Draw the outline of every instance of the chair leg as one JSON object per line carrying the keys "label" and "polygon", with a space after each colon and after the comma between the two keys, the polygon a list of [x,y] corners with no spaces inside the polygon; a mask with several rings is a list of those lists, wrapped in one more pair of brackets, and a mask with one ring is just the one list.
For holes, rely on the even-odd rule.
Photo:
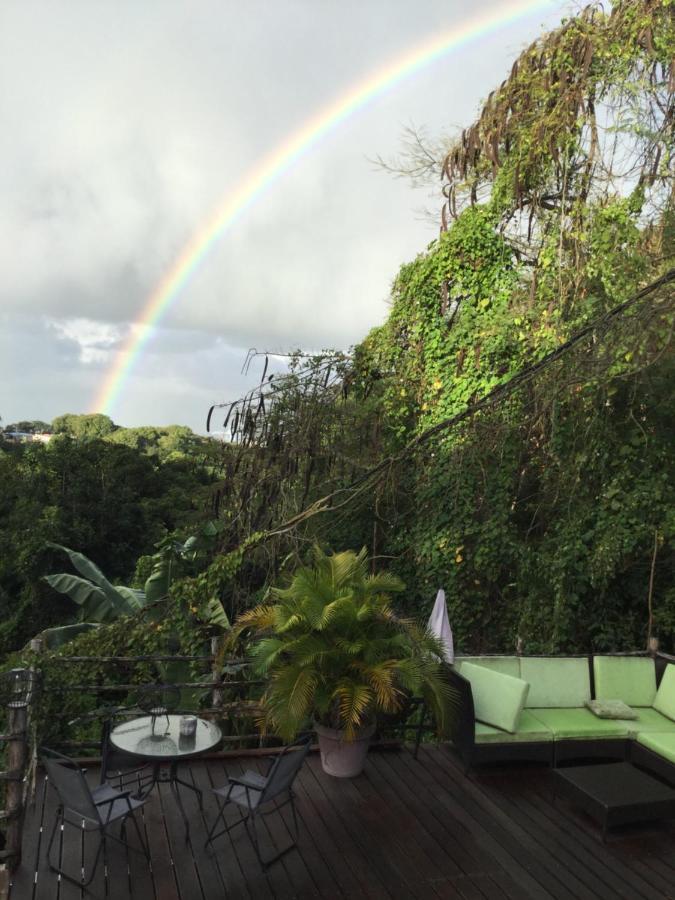
{"label": "chair leg", "polygon": [[[204,845],[205,847],[216,838],[228,830],[224,815],[225,808],[227,804],[218,800],[219,806],[218,813],[207,835],[207,838]],[[221,818],[225,829],[217,834],[214,832]]]}
{"label": "chair leg", "polygon": [[[244,823],[260,865],[264,872],[274,863],[297,846],[297,840],[299,833],[297,818],[294,801],[292,795],[290,800],[292,807],[294,820],[296,831],[296,836],[289,845],[273,856],[267,859],[263,859],[260,851],[259,838],[256,825],[256,812],[251,813]],[[251,827],[249,830],[249,821]]]}
{"label": "chair leg", "polygon": [[[150,861],[150,854],[149,847],[146,842],[142,836],[140,826],[136,818],[135,814],[132,813],[130,817],[134,825],[139,841],[141,845],[143,854],[148,862]],[[125,818],[124,822],[125,826],[127,821]]]}
{"label": "chair leg", "polygon": [[415,743],[413,757],[415,760],[417,759],[423,731],[426,719],[426,704],[422,704],[420,719],[416,729]]}
{"label": "chair leg", "polygon": [[63,870],[52,862],[51,853],[54,839],[58,830],[59,820],[64,833],[65,831],[65,824],[72,824],[66,821],[62,808],[57,815],[47,848],[47,861],[50,869],[62,877],[78,886],[85,887],[89,885],[92,881],[98,865],[101,853],[105,843],[105,831],[99,831],[99,843],[89,877],[85,881],[83,877],[78,879]]}
{"label": "chair leg", "polygon": [[50,868],[54,871],[58,871],[58,867],[53,864],[51,858],[51,852],[55,836],[60,822],[62,828],[65,820],[62,808],[59,807],[54,822],[47,849],[47,861]]}
{"label": "chair leg", "polygon": [[295,803],[295,797],[291,791],[290,798],[290,802],[292,813],[294,825],[295,833],[295,841],[297,841],[299,837],[299,828]]}
{"label": "chair leg", "polygon": [[[256,856],[262,869],[265,870],[267,866],[260,853],[259,843],[255,819],[255,814],[250,814],[248,818],[245,821],[245,827],[253,845]],[[251,825],[251,830],[249,830],[249,821]]]}

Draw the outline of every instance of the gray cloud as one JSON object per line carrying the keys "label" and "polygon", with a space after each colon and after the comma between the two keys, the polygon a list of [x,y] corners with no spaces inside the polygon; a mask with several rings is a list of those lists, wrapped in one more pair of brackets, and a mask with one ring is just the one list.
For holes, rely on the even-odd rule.
{"label": "gray cloud", "polygon": [[[0,144],[0,308],[4,314],[0,361],[0,413],[4,418],[53,417],[64,410],[88,410],[116,346],[186,244],[258,160],[317,111],[373,70],[470,15],[463,0],[337,2],[301,0],[169,2],[23,2],[4,5],[0,33],[0,111],[5,138]],[[238,369],[246,347],[348,347],[385,316],[388,289],[399,265],[426,247],[436,229],[414,213],[428,198],[374,170],[367,157],[396,152],[402,127],[412,120],[437,132],[470,120],[479,102],[502,77],[519,48],[539,32],[539,23],[554,24],[567,9],[553,0],[550,9],[458,51],[401,84],[338,127],[269,190],[225,233],[174,303],[138,365],[115,414],[124,423],[204,420],[192,410],[241,387]]]}

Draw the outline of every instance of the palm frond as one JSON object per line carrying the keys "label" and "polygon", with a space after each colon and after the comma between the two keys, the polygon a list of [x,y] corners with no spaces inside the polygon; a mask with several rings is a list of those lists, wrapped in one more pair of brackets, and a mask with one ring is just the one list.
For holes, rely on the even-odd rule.
{"label": "palm frond", "polygon": [[258,634],[269,632],[273,629],[275,621],[275,607],[268,604],[262,604],[240,614],[232,630],[229,640],[229,644],[234,644],[239,639],[243,632],[250,630]]}
{"label": "palm frond", "polygon": [[285,642],[276,637],[269,637],[258,642],[252,649],[250,653],[252,663],[253,671],[260,674],[266,674],[277,661],[286,646]]}
{"label": "palm frond", "polygon": [[372,706],[374,699],[373,691],[369,686],[344,677],[337,684],[333,695],[338,704],[340,721],[340,726],[344,731],[346,740],[353,740],[358,729],[364,722],[367,712]]}
{"label": "palm frond", "polygon": [[399,664],[399,660],[387,660],[375,666],[360,666],[361,672],[365,680],[369,683],[373,690],[379,706],[383,712],[388,713],[396,712],[400,708],[400,704],[403,697],[403,692],[397,685],[397,680]]}

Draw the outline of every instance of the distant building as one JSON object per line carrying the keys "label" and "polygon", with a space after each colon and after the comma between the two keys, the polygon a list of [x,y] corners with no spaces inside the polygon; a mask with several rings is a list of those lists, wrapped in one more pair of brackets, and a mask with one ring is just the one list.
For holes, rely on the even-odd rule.
{"label": "distant building", "polygon": [[41,433],[21,432],[15,431],[13,432],[4,432],[0,433],[0,437],[7,441],[14,443],[18,443],[37,442],[47,444],[53,436],[51,433]]}

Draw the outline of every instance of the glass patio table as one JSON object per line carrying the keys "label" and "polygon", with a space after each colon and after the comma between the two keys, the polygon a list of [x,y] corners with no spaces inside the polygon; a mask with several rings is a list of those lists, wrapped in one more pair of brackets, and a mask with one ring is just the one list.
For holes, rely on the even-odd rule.
{"label": "glass patio table", "polygon": [[186,828],[186,840],[189,836],[189,822],[180,796],[179,785],[188,788],[198,795],[200,809],[202,805],[202,791],[192,783],[179,777],[178,766],[184,760],[196,757],[213,749],[220,743],[222,735],[220,728],[211,722],[196,717],[196,729],[193,735],[188,736],[180,734],[181,715],[163,714],[143,716],[117,725],[110,733],[110,742],[118,750],[146,761],[152,765],[152,781],[148,790],[161,783],[168,783],[175,794],[178,806]]}

